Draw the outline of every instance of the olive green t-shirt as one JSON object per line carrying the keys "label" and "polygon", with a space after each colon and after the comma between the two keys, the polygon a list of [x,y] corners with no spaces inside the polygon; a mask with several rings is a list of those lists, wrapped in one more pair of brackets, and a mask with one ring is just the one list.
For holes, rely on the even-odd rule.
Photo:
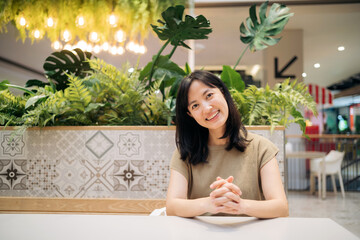
{"label": "olive green t-shirt", "polygon": [[[226,145],[220,146],[209,146],[209,154],[207,163],[201,163],[191,166],[191,170],[193,178],[192,185],[192,191],[188,195],[190,199],[195,199],[204,197],[208,197],[212,190],[209,186],[215,181],[217,176],[219,176],[225,179],[230,176],[234,177],[234,184],[238,186],[241,190],[243,199],[264,200],[261,184],[260,173],[260,168],[276,156],[279,150],[271,141],[261,136],[252,133],[248,133],[247,139],[251,141],[244,152],[241,152],[235,148],[234,148],[229,151],[225,150]],[[175,150],[170,163],[170,168],[180,173],[189,181],[188,165],[180,158],[179,150]]]}

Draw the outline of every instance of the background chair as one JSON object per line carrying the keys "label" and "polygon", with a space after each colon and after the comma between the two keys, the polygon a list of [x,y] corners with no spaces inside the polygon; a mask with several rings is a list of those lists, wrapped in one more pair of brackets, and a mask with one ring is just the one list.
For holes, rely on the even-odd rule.
{"label": "background chair", "polygon": [[[338,174],[341,192],[343,197],[345,197],[344,187],[342,178],[341,173],[341,166],[345,153],[346,152],[341,152],[333,150],[331,150],[325,157],[325,174],[327,175],[331,175],[331,178],[334,192],[337,193],[335,179],[335,174]],[[315,192],[315,177],[318,177],[318,188],[320,191],[321,187],[321,177],[322,159],[320,158],[315,158],[317,159],[312,159],[310,165],[310,192],[313,193]]]}

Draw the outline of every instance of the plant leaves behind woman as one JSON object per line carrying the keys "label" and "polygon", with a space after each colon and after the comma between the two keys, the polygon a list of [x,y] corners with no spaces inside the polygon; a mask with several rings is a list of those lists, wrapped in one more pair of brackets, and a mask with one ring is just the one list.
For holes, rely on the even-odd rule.
{"label": "plant leaves behind woman", "polygon": [[256,12],[256,4],[252,5],[249,10],[249,16],[246,21],[241,23],[240,28],[240,40],[247,45],[243,51],[232,69],[228,66],[223,66],[223,73],[221,74],[221,78],[229,89],[235,89],[239,91],[245,90],[240,86],[238,82],[243,86],[243,81],[240,74],[235,71],[236,68],[240,62],[246,50],[250,48],[250,52],[260,51],[279,42],[281,38],[272,38],[276,35],[282,32],[290,17],[294,15],[294,13],[289,13],[289,8],[284,5],[282,5],[275,3],[271,6],[267,17],[266,13],[268,5],[268,0],[259,7],[259,22]]}
{"label": "plant leaves behind woman", "polygon": [[[190,48],[185,42],[186,40],[195,39],[207,39],[212,30],[210,27],[210,23],[202,14],[194,18],[192,16],[186,15],[183,21],[183,15],[185,7],[181,5],[178,5],[174,7],[170,7],[162,13],[163,20],[157,20],[162,26],[151,25],[153,30],[161,40],[166,41],[162,47],[157,54],[153,57],[153,61],[147,64],[141,74],[141,80],[148,80],[148,88],[152,87],[152,79],[156,72],[160,71],[157,67],[159,63],[159,59],[161,54],[166,47],[170,43],[173,47],[173,48],[170,54],[166,56],[162,56],[169,61],[178,46],[181,46],[190,49]],[[162,75],[166,75],[171,74],[173,69],[164,68],[166,69],[161,69]],[[183,77],[185,76],[185,72],[183,72]],[[181,70],[175,70],[179,72]]]}

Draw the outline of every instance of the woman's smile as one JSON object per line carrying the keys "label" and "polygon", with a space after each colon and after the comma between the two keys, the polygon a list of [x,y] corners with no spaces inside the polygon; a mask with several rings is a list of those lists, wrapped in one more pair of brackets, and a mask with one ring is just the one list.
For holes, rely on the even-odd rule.
{"label": "woman's smile", "polygon": [[220,111],[219,110],[217,111],[210,116],[211,117],[206,118],[207,121],[210,121],[216,118],[218,115]]}

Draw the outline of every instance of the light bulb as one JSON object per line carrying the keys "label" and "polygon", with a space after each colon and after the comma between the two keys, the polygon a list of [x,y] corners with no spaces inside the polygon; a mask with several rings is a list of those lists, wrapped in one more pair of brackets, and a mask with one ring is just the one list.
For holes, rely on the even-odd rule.
{"label": "light bulb", "polygon": [[33,35],[35,35],[33,36],[37,39],[39,39],[41,35],[39,30],[35,30]]}
{"label": "light bulb", "polygon": [[67,50],[71,51],[72,50],[72,46],[70,44],[66,44],[64,47],[65,50]]}
{"label": "light bulb", "polygon": [[143,45],[142,44],[139,48],[139,53],[144,54],[146,51],[146,47]]}
{"label": "light bulb", "polygon": [[112,13],[109,17],[109,24],[113,27],[117,26],[116,25],[116,16],[113,14]]}
{"label": "light bulb", "polygon": [[21,17],[19,22],[21,26],[25,26],[26,25],[26,21],[24,17]]}
{"label": "light bulb", "polygon": [[122,30],[118,30],[115,34],[115,38],[117,42],[123,42],[125,39],[125,34]]}
{"label": "light bulb", "polygon": [[118,54],[117,53],[117,47],[116,46],[112,46],[110,49],[110,53],[114,55]]}
{"label": "light bulb", "polygon": [[83,51],[85,51],[87,48],[87,44],[84,40],[80,40],[77,44],[77,47],[81,49]]}
{"label": "light bulb", "polygon": [[136,53],[140,53],[140,48],[139,44],[135,44],[134,46],[134,50],[132,50]]}
{"label": "light bulb", "polygon": [[107,51],[109,50],[109,44],[106,42],[102,44],[102,50]]}
{"label": "light bulb", "polygon": [[56,41],[52,44],[52,48],[56,50],[62,49],[61,48],[62,46],[60,42],[59,41]]}
{"label": "light bulb", "polygon": [[320,68],[320,64],[319,63],[315,63],[314,66],[316,68]]}
{"label": "light bulb", "polygon": [[66,43],[67,42],[71,40],[71,33],[67,30],[66,29],[63,33],[63,39]]}
{"label": "light bulb", "polygon": [[86,51],[91,52],[92,52],[93,48],[91,44],[87,44],[87,46]]}
{"label": "light bulb", "polygon": [[47,23],[48,27],[53,27],[54,26],[54,22],[53,18],[49,17],[47,20]]}
{"label": "light bulb", "polygon": [[101,49],[99,45],[95,45],[93,49],[94,53],[98,54],[101,50]]}
{"label": "light bulb", "polygon": [[90,38],[90,41],[94,42],[98,42],[100,40],[98,36],[98,33],[96,32],[91,32],[90,35],[89,40]]}
{"label": "light bulb", "polygon": [[84,27],[85,23],[85,20],[83,16],[78,16],[80,17],[77,17],[76,21],[76,25],[79,27]]}
{"label": "light bulb", "polygon": [[120,45],[117,49],[117,54],[122,55],[124,52],[124,48],[121,46]]}
{"label": "light bulb", "polygon": [[304,78],[308,76],[307,75],[304,71],[302,74],[302,78],[303,76]]}
{"label": "light bulb", "polygon": [[345,49],[345,47],[343,46],[339,46],[338,49],[338,51],[344,51]]}
{"label": "light bulb", "polygon": [[127,44],[126,48],[130,51],[134,51],[135,47],[135,43],[132,41],[131,41]]}

